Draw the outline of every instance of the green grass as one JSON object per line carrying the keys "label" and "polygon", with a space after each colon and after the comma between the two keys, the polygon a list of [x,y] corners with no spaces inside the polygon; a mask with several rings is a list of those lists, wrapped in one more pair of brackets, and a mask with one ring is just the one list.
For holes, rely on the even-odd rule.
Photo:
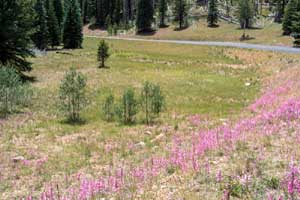
{"label": "green grass", "polygon": [[[127,33],[124,37],[135,37],[147,39],[162,39],[185,40],[215,41],[224,41],[241,42],[240,40],[241,37],[244,32],[244,30],[239,27],[239,25],[226,22],[227,21],[219,20],[219,27],[215,28],[211,28],[207,27],[206,17],[202,17],[199,21],[194,22],[186,29],[180,31],[176,31],[176,25],[170,25],[170,27],[164,28],[159,29],[155,34],[151,35],[136,35],[132,32]],[[251,39],[242,41],[242,42],[259,44],[266,44],[292,46],[294,41],[291,36],[282,36],[282,25],[277,23],[273,23],[268,20],[261,18],[259,22],[258,28],[247,29],[245,33],[251,37]],[[92,31],[86,31],[86,34],[92,35],[95,34],[100,34]]]}
{"label": "green grass", "polygon": [[[225,115],[244,107],[247,102],[252,99],[257,91],[258,86],[246,87],[245,84],[247,80],[256,78],[255,69],[234,69],[227,66],[229,65],[242,64],[240,60],[227,56],[224,49],[220,48],[190,46],[182,45],[156,44],[136,42],[116,41],[109,41],[112,51],[112,55],[107,64],[110,69],[97,69],[96,55],[96,51],[98,40],[89,38],[85,40],[84,49],[72,51],[69,55],[57,53],[51,53],[46,57],[38,58],[34,60],[34,73],[38,79],[38,84],[46,85],[50,93],[53,93],[53,97],[56,95],[59,82],[65,71],[72,66],[81,71],[88,77],[88,84],[90,88],[91,108],[86,116],[91,119],[91,115],[97,115],[103,98],[110,92],[119,96],[126,87],[134,87],[139,95],[143,82],[149,81],[160,84],[167,97],[168,112],[174,112],[186,114],[198,113],[207,114]],[[41,80],[41,74],[47,75],[47,78],[53,80]],[[94,109],[97,105],[99,109]]]}
{"label": "green grass", "polygon": [[[0,191],[3,195],[12,194],[17,191],[17,187],[27,180],[26,187],[33,185],[38,189],[46,182],[62,174],[71,174],[79,171],[98,172],[97,168],[119,159],[141,160],[152,153],[152,148],[160,143],[152,143],[151,141],[159,132],[159,127],[168,125],[176,127],[185,117],[178,119],[173,117],[174,113],[178,116],[184,116],[197,113],[210,116],[212,118],[222,118],[237,113],[254,99],[260,88],[258,69],[256,66],[248,66],[249,63],[233,55],[231,49],[185,45],[148,43],[144,42],[130,42],[113,40],[109,41],[112,55],[107,63],[108,69],[97,69],[96,52],[99,39],[85,38],[83,48],[78,50],[50,52],[45,56],[32,59],[34,69],[30,75],[37,77],[33,85],[37,92],[34,98],[32,105],[28,110],[32,113],[25,123],[20,123],[17,115],[12,117],[8,124],[3,126],[3,135],[0,139],[0,151],[4,153],[0,163],[7,163],[12,155],[21,155],[30,160],[36,160],[44,156],[48,156],[48,162],[38,171],[19,166],[17,172],[12,166],[8,166],[4,179],[0,184]],[[160,123],[153,127],[153,135],[148,136],[143,133],[150,128],[141,124],[142,117],[140,113],[138,124],[131,126],[123,126],[116,123],[108,123],[103,121],[101,115],[101,106],[104,99],[109,92],[114,93],[118,98],[126,87],[133,87],[139,96],[142,85],[146,80],[159,84],[166,96],[167,108],[162,115]],[[64,118],[59,112],[56,105],[58,97],[59,84],[65,73],[70,67],[74,67],[88,77],[88,91],[89,103],[87,108],[82,115],[86,122],[81,125],[72,125],[64,123]],[[143,150],[132,152],[127,148],[130,143],[135,144],[143,140],[147,146]],[[110,143],[117,144],[113,155],[105,152],[105,145]],[[239,50],[235,53],[251,54],[251,51]],[[251,82],[251,86],[246,87],[245,82]],[[11,177],[16,172],[18,180]],[[19,197],[17,193],[9,196]],[[28,117],[25,111],[24,118]],[[17,184],[11,184],[16,180]]]}
{"label": "green grass", "polygon": [[[192,25],[189,28],[182,31],[174,31],[174,27],[172,26],[166,29],[162,29],[158,31],[154,36],[149,36],[158,39],[177,39],[213,41],[229,41],[240,42],[240,38],[245,30],[240,29],[239,25],[231,24],[227,22],[221,21],[219,23],[220,26],[216,28],[211,28],[207,27],[206,21],[202,19],[198,22]],[[266,44],[285,45],[292,46],[292,38],[287,36],[282,36],[282,28],[281,24],[272,23],[266,22],[263,28],[254,29],[250,29],[246,30],[246,34],[250,36],[253,39],[244,41],[243,42],[262,44]]]}

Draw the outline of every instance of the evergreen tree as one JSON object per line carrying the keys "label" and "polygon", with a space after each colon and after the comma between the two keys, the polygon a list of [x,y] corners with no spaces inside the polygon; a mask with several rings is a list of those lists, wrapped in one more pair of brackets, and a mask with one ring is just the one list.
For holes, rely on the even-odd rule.
{"label": "evergreen tree", "polygon": [[247,0],[239,0],[238,9],[238,20],[239,18],[241,28],[249,28],[251,27],[254,16],[254,12],[253,3],[251,1]]}
{"label": "evergreen tree", "polygon": [[217,0],[209,0],[208,3],[208,15],[207,20],[209,28],[210,27],[216,27],[218,22],[218,7],[217,2],[218,4]]}
{"label": "evergreen tree", "polygon": [[154,13],[153,2],[149,0],[140,0],[138,2],[137,13],[137,17],[136,24],[138,33],[139,32],[151,31],[152,23],[154,19],[153,17]]}
{"label": "evergreen tree", "polygon": [[122,8],[123,2],[120,0],[115,0],[114,10],[113,15],[113,23],[118,25],[120,24],[123,17],[122,14]]}
{"label": "evergreen tree", "polygon": [[63,40],[64,48],[81,48],[82,46],[83,37],[82,30],[82,23],[79,5],[77,0],[70,0],[70,3],[68,9],[66,13],[66,18],[64,24]]}
{"label": "evergreen tree", "polygon": [[96,0],[96,24],[101,27],[105,25],[106,19],[106,12],[105,14],[106,7],[106,3],[105,1],[107,0]]}
{"label": "evergreen tree", "polygon": [[33,6],[29,0],[0,0],[0,64],[9,65],[16,69],[18,73],[32,70],[31,69],[31,64],[25,59],[28,57],[33,55],[30,49],[30,35],[32,30],[33,24],[33,19],[32,10],[31,10]]}
{"label": "evergreen tree", "polygon": [[110,56],[109,51],[109,47],[107,43],[106,44],[105,40],[101,40],[101,41],[98,47],[98,61],[102,62],[100,63],[102,64],[98,67],[103,68],[105,67],[105,62],[109,57]]}
{"label": "evergreen tree", "polygon": [[285,12],[285,8],[286,6],[287,0],[273,0],[272,3],[276,4],[275,11],[275,17],[274,21],[278,23],[282,22],[282,18],[283,18]]}
{"label": "evergreen tree", "polygon": [[283,34],[286,35],[290,35],[293,31],[293,23],[295,23],[295,21],[300,20],[297,17],[297,12],[299,12],[300,10],[300,5],[299,0],[290,0],[286,8],[285,14],[284,15],[282,27],[283,29]]}
{"label": "evergreen tree", "polygon": [[62,0],[53,0],[53,4],[55,12],[59,26],[60,30],[62,30],[64,17],[64,8]]}
{"label": "evergreen tree", "polygon": [[96,0],[88,0],[87,5],[87,15],[89,19],[90,19],[96,16]]}
{"label": "evergreen tree", "polygon": [[48,3],[47,8],[48,8],[47,13],[48,17],[47,18],[47,24],[49,31],[49,43],[53,49],[54,46],[56,46],[60,45],[61,39],[61,33],[57,17],[54,9],[53,2],[52,0],[48,0],[47,5]]}
{"label": "evergreen tree", "polygon": [[133,20],[134,16],[133,15],[133,8],[132,4],[133,0],[123,0],[124,2],[123,10],[125,23],[128,24],[129,21]]}
{"label": "evergreen tree", "polygon": [[81,12],[82,19],[84,24],[88,23],[89,19],[89,6],[90,2],[89,1],[91,0],[79,0],[80,4]]}
{"label": "evergreen tree", "polygon": [[164,27],[166,26],[165,21],[167,11],[168,7],[167,0],[159,0],[159,11],[160,25],[159,23],[160,27]]}
{"label": "evergreen tree", "polygon": [[38,49],[43,50],[47,49],[48,43],[48,30],[46,16],[46,12],[44,2],[43,0],[37,0],[37,1],[34,8],[35,8],[36,16],[34,22],[34,27],[36,27],[36,29],[32,37],[32,39],[35,45]]}
{"label": "evergreen tree", "polygon": [[179,29],[181,29],[187,24],[185,23],[187,19],[186,20],[187,16],[187,7],[186,0],[175,0],[175,4],[174,11],[175,17],[174,21],[179,23]]}

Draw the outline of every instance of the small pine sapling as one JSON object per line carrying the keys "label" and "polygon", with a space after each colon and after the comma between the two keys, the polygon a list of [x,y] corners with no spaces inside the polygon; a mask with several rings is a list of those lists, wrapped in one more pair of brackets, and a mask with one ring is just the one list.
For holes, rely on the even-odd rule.
{"label": "small pine sapling", "polygon": [[111,94],[107,96],[104,103],[102,107],[102,111],[104,116],[104,119],[109,122],[113,121],[114,119],[114,108],[115,110],[114,101],[114,96]]}
{"label": "small pine sapling", "polygon": [[109,45],[104,41],[106,40],[101,40],[98,48],[98,60],[100,63],[99,68],[104,68],[105,66],[105,62],[110,56],[109,49]]}

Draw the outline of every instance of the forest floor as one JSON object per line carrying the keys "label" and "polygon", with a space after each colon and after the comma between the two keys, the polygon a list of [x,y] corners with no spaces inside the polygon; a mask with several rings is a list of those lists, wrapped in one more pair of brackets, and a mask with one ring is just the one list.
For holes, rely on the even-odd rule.
{"label": "forest floor", "polygon": [[[186,160],[175,160],[173,164],[160,167],[167,167],[148,181],[142,183],[132,178],[133,174],[141,179],[141,172],[136,169],[148,159],[152,159],[152,166],[156,166],[153,157],[168,157],[174,139],[179,139],[189,146],[194,134],[204,128],[209,129],[221,125],[234,123],[240,118],[246,118],[254,114],[247,108],[266,91],[286,84],[286,80],[297,81],[300,70],[295,66],[299,65],[298,56],[278,53],[217,47],[213,47],[133,41],[109,40],[112,55],[107,64],[110,68],[98,69],[96,58],[98,38],[85,38],[83,49],[50,51],[46,55],[32,59],[34,70],[29,74],[37,78],[33,85],[36,92],[31,107],[0,121],[0,199],[19,199],[28,196],[38,197],[41,192],[54,185],[52,192],[59,196],[70,195],[67,191],[93,198],[112,197],[120,199],[220,199],[225,189],[215,181],[215,176],[221,168],[223,174],[233,175],[243,175],[247,167],[262,173],[256,180],[265,180],[265,176],[281,179],[291,157],[299,156],[295,148],[299,144],[292,136],[297,129],[289,130],[290,137],[275,135],[252,136],[235,144],[226,144],[224,148],[213,151],[207,151],[205,158],[198,160],[202,170],[196,172],[190,171],[183,173],[180,165]],[[133,126],[123,126],[116,122],[108,123],[102,119],[101,106],[105,97],[111,92],[118,98],[126,87],[134,87],[138,96],[145,80],[160,84],[166,97],[167,107],[157,123],[151,126],[144,126],[140,120]],[[87,76],[89,104],[82,116],[86,121],[82,124],[72,125],[65,123],[64,118],[59,112],[57,105],[59,84],[64,74],[72,66]],[[113,170],[121,167],[125,169],[135,168],[134,173],[128,173],[122,181],[123,187],[119,190],[119,184],[113,184],[114,189],[107,189],[103,192],[90,191],[90,188],[101,183],[86,186],[91,179],[108,175],[112,179]],[[271,183],[262,181],[258,187],[249,189],[249,193],[257,195],[255,199],[263,199]],[[298,97],[296,86],[284,96]],[[82,176],[85,180],[79,184],[80,191],[75,189]],[[139,119],[143,119],[143,115],[139,114]],[[232,147],[229,154],[227,147]]]}

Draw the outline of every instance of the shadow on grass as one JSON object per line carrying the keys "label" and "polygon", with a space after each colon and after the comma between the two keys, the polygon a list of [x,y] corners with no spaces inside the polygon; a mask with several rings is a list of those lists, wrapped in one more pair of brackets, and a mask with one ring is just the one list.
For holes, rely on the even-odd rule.
{"label": "shadow on grass", "polygon": [[153,36],[156,32],[156,30],[150,29],[147,30],[139,31],[135,34],[137,35],[142,36]]}
{"label": "shadow on grass", "polygon": [[242,41],[247,41],[257,39],[254,37],[252,37],[248,35],[242,35],[239,40]]}
{"label": "shadow on grass", "polygon": [[105,27],[97,25],[98,24],[92,23],[94,24],[90,24],[88,27],[88,29],[93,30],[98,30],[96,29],[101,30],[105,30]]}
{"label": "shadow on grass", "polygon": [[[261,30],[264,28],[260,27],[250,27],[246,28],[246,30]],[[244,30],[244,28],[238,27],[237,30]]]}
{"label": "shadow on grass", "polygon": [[221,26],[217,24],[212,25],[208,26],[210,28],[219,28]]}
{"label": "shadow on grass", "polygon": [[188,29],[189,26],[185,26],[183,27],[177,27],[173,30],[176,31],[182,31]]}
{"label": "shadow on grass", "polygon": [[69,52],[65,51],[65,49],[63,49],[59,51],[56,51],[56,54],[60,54],[65,55],[73,56],[73,54]]}
{"label": "shadow on grass", "polygon": [[169,26],[170,25],[162,24],[164,25],[160,25],[159,28],[164,29],[164,28],[168,28]]}
{"label": "shadow on grass", "polygon": [[5,121],[9,120],[9,117],[15,115],[23,115],[28,113],[23,111],[21,111],[16,109],[12,111],[6,111],[8,112],[2,111],[0,111],[0,120],[4,120]]}
{"label": "shadow on grass", "polygon": [[60,123],[65,125],[80,126],[87,124],[87,120],[83,119],[74,120],[72,119],[64,119],[66,120],[61,120]]}
{"label": "shadow on grass", "polygon": [[110,69],[110,66],[106,66],[102,67],[103,66],[99,66],[96,68],[106,70]]}
{"label": "shadow on grass", "polygon": [[37,78],[34,76],[32,76],[28,75],[24,74],[19,75],[21,76],[21,79],[23,83],[27,83],[28,82],[32,83],[37,82]]}

